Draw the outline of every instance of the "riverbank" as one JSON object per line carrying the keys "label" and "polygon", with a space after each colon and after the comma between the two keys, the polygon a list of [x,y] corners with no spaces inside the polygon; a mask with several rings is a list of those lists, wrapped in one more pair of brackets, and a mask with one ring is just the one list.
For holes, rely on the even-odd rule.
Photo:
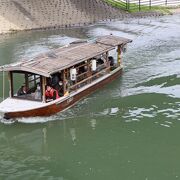
{"label": "riverbank", "polygon": [[170,8],[169,11],[173,14],[180,14],[180,7],[176,7],[174,8]]}
{"label": "riverbank", "polygon": [[[42,30],[51,29],[55,29],[73,27],[78,27],[83,26],[97,22],[111,20],[116,19],[120,19],[133,17],[156,16],[162,15],[162,12],[145,12],[129,13],[123,10],[113,7],[101,0],[90,0],[86,1],[82,0],[83,1],[75,0],[52,0],[54,1],[48,0],[41,1],[33,0],[30,1],[26,0],[0,0],[0,34],[10,33],[14,33],[18,31],[27,30],[44,29]],[[176,9],[175,13],[178,11]]]}
{"label": "riverbank", "polygon": [[45,0],[41,1],[33,0],[30,1],[26,0],[1,0],[0,13],[0,33],[16,32],[20,30],[43,29],[54,29],[81,26],[99,21],[104,21],[104,20],[121,18],[129,16],[128,14],[118,9],[114,8],[107,4],[103,1],[99,0],[90,0],[86,1],[72,0]]}

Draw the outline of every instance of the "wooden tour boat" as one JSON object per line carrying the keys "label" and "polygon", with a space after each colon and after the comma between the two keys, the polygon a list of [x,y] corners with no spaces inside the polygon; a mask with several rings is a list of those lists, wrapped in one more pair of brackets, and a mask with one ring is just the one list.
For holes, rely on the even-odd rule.
{"label": "wooden tour boat", "polygon": [[[28,60],[24,60],[11,64],[0,67],[0,72],[8,72],[9,83],[10,87],[9,97],[0,103],[0,112],[6,119],[22,117],[49,116],[68,108],[84,97],[115,79],[121,74],[122,70],[121,53],[126,47],[127,42],[128,44],[132,40],[111,35],[98,38],[92,42],[80,42],[72,43],[68,45],[54,50],[45,54],[41,54],[33,59]],[[50,90],[54,96],[47,98],[47,86],[50,86]],[[116,56],[111,54],[116,53]],[[18,88],[22,85],[21,89]]]}

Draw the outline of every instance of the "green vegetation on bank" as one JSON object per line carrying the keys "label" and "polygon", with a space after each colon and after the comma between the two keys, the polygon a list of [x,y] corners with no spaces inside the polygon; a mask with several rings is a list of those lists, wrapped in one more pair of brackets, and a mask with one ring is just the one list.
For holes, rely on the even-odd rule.
{"label": "green vegetation on bank", "polygon": [[140,12],[138,11],[147,12],[151,11],[155,12],[153,11],[159,12],[165,14],[171,14],[171,12],[170,12],[168,7],[160,6],[156,6],[144,5],[140,5],[139,7],[139,4],[133,3],[127,3],[122,1],[108,0],[103,0],[107,3],[113,6],[114,7],[125,10],[131,13]]}

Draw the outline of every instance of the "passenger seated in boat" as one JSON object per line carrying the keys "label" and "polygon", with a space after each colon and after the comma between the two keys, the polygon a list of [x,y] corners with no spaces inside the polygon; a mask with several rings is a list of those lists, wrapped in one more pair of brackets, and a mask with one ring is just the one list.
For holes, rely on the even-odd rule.
{"label": "passenger seated in boat", "polygon": [[59,79],[60,74],[58,73],[57,73],[53,75],[51,80],[51,84],[54,89],[55,87],[56,86],[59,84],[60,78]]}
{"label": "passenger seated in boat", "polygon": [[103,59],[99,58],[97,60],[97,65],[101,65],[105,63],[104,62]]}
{"label": "passenger seated in boat", "polygon": [[104,60],[102,58],[98,58],[96,61],[96,66],[97,64],[96,70],[92,73],[95,74],[103,69],[104,69],[105,65],[104,67]]}
{"label": "passenger seated in boat", "polygon": [[46,88],[46,92],[45,93],[46,99],[47,101],[54,100],[59,98],[58,91],[53,88],[49,85],[47,85]]}
{"label": "passenger seated in boat", "polygon": [[114,59],[111,55],[110,57],[109,55],[108,60],[110,62],[110,66],[114,66],[114,62],[115,64]]}
{"label": "passenger seated in boat", "polygon": [[60,77],[60,73],[56,73],[58,74],[54,74],[52,78],[51,83],[52,89],[53,87],[56,91],[57,90],[59,96],[63,96],[63,85],[62,80],[58,77]]}
{"label": "passenger seated in boat", "polygon": [[78,70],[78,74],[81,74],[87,72],[87,66],[81,66]]}
{"label": "passenger seated in boat", "polygon": [[23,86],[20,86],[22,87],[18,90],[17,95],[17,96],[26,95],[27,93],[27,88],[24,84]]}
{"label": "passenger seated in boat", "polygon": [[35,99],[39,100],[38,99],[40,100],[41,98],[41,94],[42,96],[41,91],[40,83],[37,83],[37,86],[35,92],[35,96],[34,94]]}

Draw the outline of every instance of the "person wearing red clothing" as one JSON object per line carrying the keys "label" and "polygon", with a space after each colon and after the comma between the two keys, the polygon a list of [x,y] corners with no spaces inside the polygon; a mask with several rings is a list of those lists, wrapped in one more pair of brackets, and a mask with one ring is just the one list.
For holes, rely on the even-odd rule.
{"label": "person wearing red clothing", "polygon": [[45,94],[47,100],[53,99],[54,100],[59,98],[58,91],[52,88],[51,86],[47,85],[46,91]]}

